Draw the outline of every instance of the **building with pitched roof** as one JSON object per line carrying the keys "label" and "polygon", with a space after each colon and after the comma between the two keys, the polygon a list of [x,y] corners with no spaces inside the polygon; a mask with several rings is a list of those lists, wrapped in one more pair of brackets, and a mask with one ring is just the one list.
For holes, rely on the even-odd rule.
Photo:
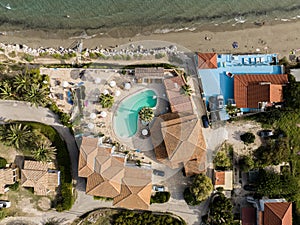
{"label": "building with pitched roof", "polygon": [[225,190],[229,191],[233,190],[233,174],[231,170],[229,171],[214,171],[214,184],[215,188],[221,187]]}
{"label": "building with pitched roof", "polygon": [[215,53],[199,53],[197,54],[198,60],[198,69],[211,69],[216,68],[218,67],[217,62],[217,54]]}
{"label": "building with pitched roof", "polygon": [[269,202],[264,204],[264,210],[263,217],[264,225],[292,225],[292,203],[288,202]]}
{"label": "building with pitched roof", "polygon": [[283,88],[288,82],[288,78],[287,74],[275,74],[277,75],[269,74],[239,74],[234,76],[234,97],[237,108],[260,108],[268,104],[272,103],[283,102]]}
{"label": "building with pitched roof", "polygon": [[193,109],[192,102],[190,96],[184,95],[182,92],[182,86],[186,85],[186,82],[183,76],[175,76],[173,77],[164,79],[164,85],[166,89],[166,93],[169,100],[171,111],[175,113],[187,113],[191,114],[193,113]]}
{"label": "building with pitched roof", "polygon": [[78,170],[78,176],[87,178],[86,191],[87,194],[95,196],[100,196],[109,198],[113,198],[113,205],[126,208],[135,209],[149,209],[152,185],[151,179],[152,177],[152,170],[133,166],[126,166],[126,154],[114,152],[114,148],[111,146],[106,146],[99,143],[98,138],[83,137],[80,148]]}
{"label": "building with pitched roof", "polygon": [[165,164],[171,168],[177,168],[183,165],[187,176],[200,173],[200,172],[205,171],[206,146],[201,127],[200,122],[196,115],[179,116],[177,113],[167,113],[169,114],[160,115],[154,122],[151,128],[151,137],[156,157],[157,160]]}
{"label": "building with pitched roof", "polygon": [[19,178],[19,171],[17,167],[10,167],[6,168],[0,169],[0,194],[3,194],[9,190],[9,189],[5,186],[14,184]]}
{"label": "building with pitched roof", "polygon": [[256,225],[256,209],[252,207],[243,207],[242,210],[242,225]]}
{"label": "building with pitched roof", "polygon": [[257,225],[292,225],[292,203],[288,202],[287,203],[285,199],[261,199],[256,207],[257,207]]}
{"label": "building with pitched roof", "polygon": [[21,185],[24,187],[30,187],[34,189],[34,194],[39,195],[46,195],[55,193],[56,189],[60,184],[60,172],[56,170],[49,169],[49,167],[48,163],[39,162],[37,161],[25,160],[24,163],[23,169],[21,169]]}

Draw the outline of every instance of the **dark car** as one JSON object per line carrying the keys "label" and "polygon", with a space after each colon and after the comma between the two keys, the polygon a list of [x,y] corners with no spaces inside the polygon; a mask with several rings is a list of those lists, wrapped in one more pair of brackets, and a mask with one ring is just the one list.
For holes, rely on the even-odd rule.
{"label": "dark car", "polygon": [[207,116],[205,115],[204,115],[201,117],[204,128],[208,128],[209,126],[209,121]]}
{"label": "dark car", "polygon": [[164,171],[154,169],[153,172],[154,175],[161,176],[163,177],[165,175]]}
{"label": "dark car", "polygon": [[257,191],[257,187],[255,185],[251,184],[246,184],[248,185],[244,185],[243,189],[244,187],[244,190],[249,191]]}
{"label": "dark car", "polygon": [[269,137],[274,135],[272,130],[263,130],[258,133],[260,137],[264,138],[265,137]]}

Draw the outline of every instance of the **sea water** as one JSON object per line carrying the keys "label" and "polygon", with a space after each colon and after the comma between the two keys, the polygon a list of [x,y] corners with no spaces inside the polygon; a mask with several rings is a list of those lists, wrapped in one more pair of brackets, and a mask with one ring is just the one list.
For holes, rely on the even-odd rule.
{"label": "sea water", "polygon": [[162,33],[170,31],[193,30],[204,24],[209,24],[217,26],[221,24],[228,23],[234,25],[237,23],[246,23],[261,22],[275,20],[282,20],[284,21],[300,19],[300,0],[188,0],[0,0],[0,31],[32,29],[49,30],[68,29],[103,32],[108,32],[114,29],[120,31],[113,33],[121,36],[128,31],[135,34],[145,32],[151,32]]}

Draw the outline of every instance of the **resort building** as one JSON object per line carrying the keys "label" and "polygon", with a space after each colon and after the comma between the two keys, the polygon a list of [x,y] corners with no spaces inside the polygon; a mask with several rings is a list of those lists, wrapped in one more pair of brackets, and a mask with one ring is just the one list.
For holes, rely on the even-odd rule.
{"label": "resort building", "polygon": [[82,142],[80,148],[78,171],[78,176],[87,178],[86,193],[90,195],[111,198],[113,198],[113,205],[115,206],[133,209],[149,209],[150,201],[152,186],[152,172],[151,168],[147,168],[130,164],[127,163],[127,156],[123,153],[119,152],[115,152],[113,146],[105,145],[101,144],[98,138],[86,137],[82,137]]}
{"label": "resort building", "polygon": [[157,160],[173,169],[182,166],[184,167],[186,176],[190,176],[205,171],[206,150],[206,146],[202,131],[201,123],[197,116],[194,113],[191,98],[181,93],[181,88],[185,83],[183,76],[175,76],[177,77],[168,78],[164,80],[167,95],[170,103],[171,113],[163,114],[156,118],[151,128],[151,138],[155,154]]}
{"label": "resort building", "polygon": [[0,194],[3,194],[9,190],[9,187],[8,189],[7,185],[11,185],[18,181],[19,177],[19,171],[17,167],[13,166],[11,167],[0,169]]}
{"label": "resort building", "polygon": [[229,191],[233,190],[233,174],[231,170],[229,171],[215,171],[214,174],[214,185],[215,189],[219,187],[223,188],[225,191]]}
{"label": "resort building", "polygon": [[[198,67],[198,75],[201,80],[204,98],[206,99],[207,106],[212,113],[211,118],[212,122],[219,120],[226,120],[230,118],[226,113],[225,106],[229,104],[239,106],[242,112],[246,112],[252,109],[258,109],[258,104],[246,108],[247,104],[239,105],[239,99],[235,99],[239,96],[239,91],[236,91],[235,79],[236,75],[240,77],[245,76],[251,77],[253,75],[264,75],[268,77],[276,77],[275,78],[283,74],[283,66],[277,65],[278,61],[276,54],[264,54],[242,55],[207,53],[198,53],[196,59]],[[282,89],[278,87],[273,86],[269,88],[269,95],[264,94],[264,98],[261,98],[264,102],[265,99],[270,101],[275,100],[281,100],[280,97],[273,99],[274,95],[278,96]],[[256,83],[269,82],[268,80],[260,80]],[[221,99],[223,104],[218,104],[218,98]],[[260,102],[260,98],[257,99],[252,101]],[[251,90],[258,87],[257,84],[254,88],[253,86]],[[266,93],[266,87],[263,87],[264,91]],[[250,96],[249,98],[256,99]],[[243,95],[242,98],[246,99]],[[276,82],[271,84],[277,84]],[[261,93],[261,90],[257,91]],[[263,107],[266,104],[262,104]]]}
{"label": "resort building", "polygon": [[164,85],[166,89],[166,93],[170,104],[171,110],[171,112],[176,113],[193,114],[193,108],[191,100],[192,99],[188,96],[183,94],[181,88],[182,90],[182,86],[186,84],[186,82],[183,76],[175,76],[175,77],[164,79]]}
{"label": "resort building", "polygon": [[283,102],[283,88],[288,82],[288,76],[285,74],[272,75],[262,74],[245,74],[241,75],[234,75],[234,99],[237,107],[246,109],[249,108],[257,108],[259,109],[264,108],[267,106],[272,106],[273,103]]}
{"label": "resort building", "polygon": [[256,225],[256,209],[252,207],[243,207],[241,211],[242,225]]}
{"label": "resort building", "polygon": [[60,184],[60,172],[56,170],[52,169],[49,169],[49,167],[53,167],[47,163],[40,162],[36,161],[26,160],[25,159],[23,169],[21,169],[21,186],[27,188],[33,188],[34,190],[34,194],[39,195],[50,195],[55,193],[56,189]]}
{"label": "resort building", "polygon": [[259,201],[260,209],[259,216],[259,220],[258,224],[261,225],[292,225],[292,203],[288,202],[287,202],[283,199],[263,199]]}

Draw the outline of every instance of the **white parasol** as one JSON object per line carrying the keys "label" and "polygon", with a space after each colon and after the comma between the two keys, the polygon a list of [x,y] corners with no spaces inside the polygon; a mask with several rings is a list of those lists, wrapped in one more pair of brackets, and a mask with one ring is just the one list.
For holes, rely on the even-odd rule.
{"label": "white parasol", "polygon": [[95,125],[93,123],[89,123],[88,126],[89,129],[93,129]]}
{"label": "white parasol", "polygon": [[107,112],[103,111],[101,111],[100,116],[104,118],[107,116]]}
{"label": "white parasol", "polygon": [[109,92],[106,88],[103,92],[104,95],[108,95],[109,93]]}
{"label": "white parasol", "polygon": [[121,95],[121,93],[118,89],[115,93],[116,98],[117,97]]}
{"label": "white parasol", "polygon": [[124,86],[125,89],[128,90],[131,88],[131,84],[129,83],[125,83]]}
{"label": "white parasol", "polygon": [[90,119],[96,119],[96,117],[97,117],[95,113],[91,113],[90,115]]}
{"label": "white parasol", "polygon": [[95,81],[96,84],[100,84],[101,82],[101,78],[96,78]]}
{"label": "white parasol", "polygon": [[143,129],[142,131],[142,135],[146,136],[147,134],[148,136],[148,130],[147,129]]}
{"label": "white parasol", "polygon": [[66,88],[69,86],[69,83],[66,81],[63,81],[62,85],[65,89]]}
{"label": "white parasol", "polygon": [[113,80],[112,80],[109,85],[111,86],[109,87],[115,87],[116,86],[116,82]]}

